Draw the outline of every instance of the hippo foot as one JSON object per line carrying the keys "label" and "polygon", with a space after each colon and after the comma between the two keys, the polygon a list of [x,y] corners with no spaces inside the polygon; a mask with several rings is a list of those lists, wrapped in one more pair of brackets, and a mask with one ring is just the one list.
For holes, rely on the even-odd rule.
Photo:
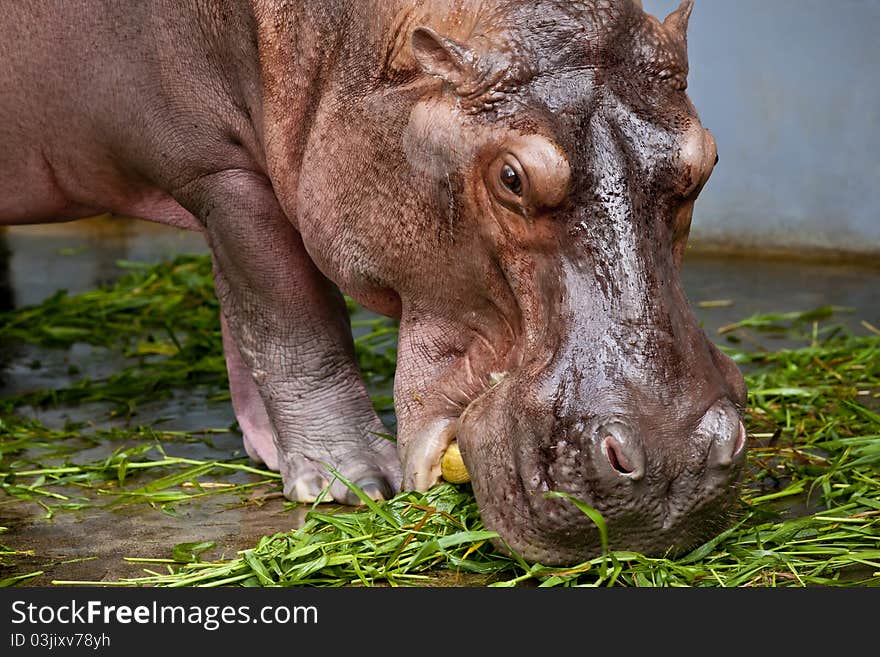
{"label": "hippo foot", "polygon": [[399,463],[395,443],[382,438],[366,441],[347,441],[336,439],[326,439],[319,445],[308,445],[312,449],[288,448],[280,453],[280,470],[282,474],[284,496],[291,500],[311,503],[317,501],[356,505],[363,503],[361,497],[346,484],[343,478],[368,497],[377,501],[391,498],[400,488],[401,479]]}
{"label": "hippo foot", "polygon": [[[400,489],[401,475],[395,443],[367,431],[373,438],[365,440],[343,440],[327,437],[306,449],[299,446],[309,442],[300,440],[283,443],[272,429],[266,411],[261,404],[251,404],[248,408],[250,412],[239,417],[245,451],[252,460],[282,474],[284,496],[291,500],[311,503],[317,500],[354,505],[362,503],[361,498],[334,474],[334,470],[373,500],[389,499]],[[255,415],[264,421],[255,421]],[[253,411],[256,406],[260,412]]]}
{"label": "hippo foot", "polygon": [[390,499],[400,488],[401,479],[399,462],[394,443],[376,436],[373,442],[361,440],[342,441],[328,437],[317,445],[317,449],[301,450],[295,445],[278,448],[279,440],[269,424],[267,414],[262,410],[267,422],[255,426],[251,415],[238,419],[243,431],[243,445],[249,457],[255,462],[282,474],[284,496],[293,501],[312,503],[318,500],[353,505],[363,503],[359,496],[334,474],[334,470],[373,500]]}

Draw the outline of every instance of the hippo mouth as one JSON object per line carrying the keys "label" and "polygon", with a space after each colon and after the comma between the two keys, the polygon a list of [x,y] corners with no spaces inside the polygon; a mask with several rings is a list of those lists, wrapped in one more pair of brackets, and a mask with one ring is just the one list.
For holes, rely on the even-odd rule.
{"label": "hippo mouth", "polygon": [[[423,438],[406,450],[404,458],[409,470],[406,486],[416,490],[426,490],[444,481],[450,481],[443,473],[443,462],[450,450],[458,441],[459,434],[472,409],[484,402],[507,377],[507,372],[488,374],[488,385],[470,401],[464,404],[458,415],[446,415],[438,417],[422,433]],[[463,455],[458,450],[454,450],[458,469],[465,470],[470,473]],[[451,483],[465,483],[465,479]]]}
{"label": "hippo mouth", "polygon": [[[594,450],[571,437],[584,427],[560,429],[551,411],[530,408],[517,377],[509,376],[488,388],[464,408],[437,457],[456,439],[486,528],[499,533],[494,545],[502,552],[547,565],[572,565],[596,556],[602,552],[602,537],[595,523],[567,495],[595,509],[606,521],[609,548],[637,551],[650,556],[673,556],[687,551],[729,527],[740,491],[738,484],[745,458],[745,431],[741,423],[730,463],[713,471],[704,467],[701,460],[673,467],[662,459],[660,449],[648,452],[647,463],[637,463],[607,436],[595,441]],[[513,399],[518,402],[518,414],[511,413]]]}
{"label": "hippo mouth", "polygon": [[[426,433],[431,439],[421,441],[416,449],[408,452],[409,462],[413,467],[412,484],[415,489],[424,490],[450,480],[445,474],[444,463],[454,451],[454,458],[467,473],[467,481],[471,481],[471,473],[476,467],[471,451],[480,442],[478,436],[487,433],[481,426],[485,407],[490,405],[491,398],[497,393],[507,377],[507,373],[493,373],[486,388],[466,404],[458,415],[438,418]],[[451,483],[466,483],[466,481],[455,481]]]}

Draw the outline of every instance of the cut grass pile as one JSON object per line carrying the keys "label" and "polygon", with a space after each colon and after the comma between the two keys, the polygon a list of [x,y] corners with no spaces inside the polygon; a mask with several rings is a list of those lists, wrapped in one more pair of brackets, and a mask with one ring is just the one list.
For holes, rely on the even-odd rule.
{"label": "cut grass pile", "polygon": [[[442,583],[503,586],[741,586],[880,585],[880,331],[867,323],[859,336],[835,322],[839,309],[824,308],[808,312],[755,316],[721,329],[729,343],[723,348],[746,370],[750,393],[746,421],[750,436],[749,463],[737,525],[678,559],[650,558],[631,552],[610,552],[572,568],[552,568],[501,555],[492,548],[469,487],[444,484],[425,494],[405,492],[380,505],[369,500],[356,510],[314,505],[299,530],[268,536],[231,559],[206,560],[211,543],[169,546],[169,559],[147,560],[131,554],[130,561],[145,562],[145,576],[117,581],[122,586],[269,586],[430,585]],[[207,257],[190,256],[153,266],[123,263],[129,272],[113,285],[75,297],[59,292],[40,305],[0,315],[0,343],[8,351],[13,344],[63,349],[82,342],[122,355],[128,364],[104,378],[78,380],[60,389],[28,391],[0,400],[0,506],[28,501],[42,505],[46,516],[87,507],[145,503],[173,514],[178,506],[212,494],[239,495],[241,504],[248,504],[255,489],[280,491],[279,477],[240,458],[203,461],[172,455],[179,444],[210,440],[228,427],[194,433],[162,431],[159,427],[100,429],[80,424],[51,429],[35,419],[35,407],[109,402],[112,415],[134,424],[140,405],[197,388],[208,399],[229,399],[215,300]],[[358,359],[379,410],[387,414],[393,409],[387,391],[394,376],[396,328],[390,320],[365,317],[352,305]],[[0,545],[0,566],[13,574],[0,584],[20,584],[39,573],[15,573],[16,559],[24,553]],[[782,335],[797,348],[766,350],[764,335]],[[83,459],[88,449],[104,448],[101,458]]]}

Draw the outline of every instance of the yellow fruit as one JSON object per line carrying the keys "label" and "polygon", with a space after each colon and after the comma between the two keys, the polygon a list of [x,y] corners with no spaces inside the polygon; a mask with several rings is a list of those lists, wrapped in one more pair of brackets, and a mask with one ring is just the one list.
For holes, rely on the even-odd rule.
{"label": "yellow fruit", "polygon": [[470,478],[462,458],[457,441],[453,441],[444,454],[441,460],[441,470],[443,479],[450,483],[461,484],[469,482]]}

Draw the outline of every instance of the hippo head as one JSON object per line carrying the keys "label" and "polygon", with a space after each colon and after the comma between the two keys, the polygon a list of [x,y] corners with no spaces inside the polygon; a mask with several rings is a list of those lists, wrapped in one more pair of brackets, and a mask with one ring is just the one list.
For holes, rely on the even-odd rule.
{"label": "hippo head", "polygon": [[691,548],[728,526],[745,454],[745,431],[741,419],[746,392],[740,371],[707,338],[689,306],[679,275],[694,204],[717,161],[716,146],[686,94],[686,29],[692,6],[689,0],[661,23],[633,0],[456,3],[448,16],[405,14],[382,47],[381,74],[350,58],[349,80],[370,78],[369,89],[351,97],[354,82],[340,83],[324,126],[316,135],[324,160],[315,156],[301,191],[324,216],[342,217],[330,235],[302,223],[306,241],[323,271],[369,307],[401,317],[395,397],[405,488],[425,490],[439,481],[441,455],[457,439],[485,525],[500,534],[499,546],[532,561],[566,565],[594,556],[601,548],[598,527],[561,491],[602,513],[611,547],[662,555]]}

